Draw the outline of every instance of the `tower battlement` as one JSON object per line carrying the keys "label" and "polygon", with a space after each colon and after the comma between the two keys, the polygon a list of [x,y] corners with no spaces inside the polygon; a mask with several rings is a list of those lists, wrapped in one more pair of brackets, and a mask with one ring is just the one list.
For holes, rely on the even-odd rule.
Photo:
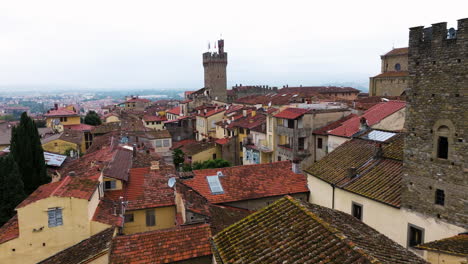
{"label": "tower battlement", "polygon": [[221,54],[220,54],[216,52],[206,52],[204,53],[203,54],[203,64],[208,63],[226,63],[227,65],[227,53],[225,52]]}
{"label": "tower battlement", "polygon": [[430,53],[435,49],[445,49],[449,50],[451,49],[466,48],[461,46],[466,45],[468,39],[468,18],[458,20],[458,29],[453,28],[447,29],[447,22],[436,23],[429,27],[425,28],[421,26],[410,28],[409,39],[409,47],[410,55],[415,52]]}

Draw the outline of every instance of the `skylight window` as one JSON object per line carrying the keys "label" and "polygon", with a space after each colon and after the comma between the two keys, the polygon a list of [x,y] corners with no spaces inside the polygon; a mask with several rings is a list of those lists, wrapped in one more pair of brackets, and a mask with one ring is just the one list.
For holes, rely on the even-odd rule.
{"label": "skylight window", "polygon": [[212,194],[223,194],[224,192],[224,191],[220,182],[218,175],[214,176],[208,176],[206,177]]}
{"label": "skylight window", "polygon": [[396,135],[396,133],[388,132],[383,131],[373,130],[366,136],[369,140],[380,141],[378,142],[383,142],[391,138]]}

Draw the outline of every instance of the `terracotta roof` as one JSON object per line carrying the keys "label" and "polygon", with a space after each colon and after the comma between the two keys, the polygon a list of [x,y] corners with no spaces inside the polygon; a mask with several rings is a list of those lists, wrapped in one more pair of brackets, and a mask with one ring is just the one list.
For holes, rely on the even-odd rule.
{"label": "terracotta roof", "polygon": [[70,110],[66,108],[59,108],[56,110],[49,110],[44,116],[48,117],[52,117],[69,116],[78,116],[80,115],[76,112],[72,110]]}
{"label": "terracotta roof", "polygon": [[230,140],[229,138],[220,138],[222,139],[218,139],[214,142],[217,144],[223,145],[228,143]]}
{"label": "terracotta roof", "polygon": [[21,208],[35,202],[52,196],[57,197],[71,197],[81,199],[85,199],[89,200],[97,188],[99,183],[98,180],[99,174],[97,174],[92,177],[67,176],[63,180],[56,182],[42,185],[31,194],[15,208]]}
{"label": "terracotta roof", "polygon": [[215,205],[209,204],[209,208],[210,224],[212,234],[215,235],[220,232],[224,229],[240,220],[254,212],[249,210],[223,205]]}
{"label": "terracotta roof", "polygon": [[[356,138],[341,145],[322,159],[311,166],[305,172],[337,187],[395,207],[399,207],[401,198],[402,162],[403,143],[404,139],[403,135],[393,136],[388,142],[379,143],[383,145],[383,153],[381,157],[374,156],[378,150],[378,143],[371,141]],[[349,168],[356,168],[356,174],[353,178],[349,176]]]}
{"label": "terracotta roof", "polygon": [[118,204],[114,201],[106,199],[101,199],[95,211],[92,219],[93,221],[102,223],[107,225],[112,226],[122,227],[124,222],[124,218],[118,215],[114,215],[116,207],[118,208]]}
{"label": "terracotta roof", "polygon": [[179,116],[181,112],[181,106],[176,106],[178,107],[175,107],[171,109],[167,110],[167,113],[173,114]]}
{"label": "terracotta roof", "polygon": [[[66,176],[71,172],[80,177],[87,177],[92,176],[96,174],[100,174],[104,168],[113,157],[116,150],[109,146],[112,138],[106,138],[109,140],[104,140],[101,147],[97,149],[90,148],[87,153],[80,158],[75,160],[71,161],[59,171],[61,175]],[[96,139],[106,139],[105,136],[101,136],[94,139],[93,143],[100,143]]]}
{"label": "terracotta roof", "polygon": [[416,246],[416,248],[424,250],[434,251],[447,254],[458,255],[468,257],[468,233],[463,233],[458,235],[447,238],[426,243]]}
{"label": "terracotta roof", "polygon": [[107,253],[110,247],[110,246],[114,232],[114,228],[108,228],[66,249],[61,251],[54,255],[38,263],[41,264],[79,264],[84,262],[101,256]]}
{"label": "terracotta roof", "polygon": [[156,139],[173,138],[168,130],[150,130],[152,131],[147,131],[144,136],[149,139]]}
{"label": "terracotta roof", "polygon": [[401,55],[405,55],[409,53],[408,50],[409,50],[408,47],[403,47],[405,48],[397,48],[393,49],[384,55],[382,56],[388,56]]}
{"label": "terracotta roof", "polygon": [[146,208],[150,208],[167,206],[171,206],[175,204],[174,190],[167,185],[168,180],[171,176],[175,176],[175,170],[173,166],[167,165],[162,163],[158,164],[160,168],[155,170],[150,170],[150,168],[134,168],[130,170],[130,178],[125,190],[124,196],[128,203],[127,210],[136,210]]}
{"label": "terracotta roof", "polygon": [[342,123],[342,125],[330,131],[329,134],[338,136],[347,137],[351,137],[359,131],[360,124],[360,120],[363,116],[366,119],[369,126],[373,126],[392,114],[402,109],[406,106],[406,102],[400,101],[389,101],[387,102],[382,102],[372,107],[366,111],[363,115],[354,117]]}
{"label": "terracotta roof", "polygon": [[409,72],[407,71],[389,71],[382,73],[375,76],[373,78],[391,77],[409,77]]}
{"label": "terracotta roof", "polygon": [[329,131],[330,131],[338,127],[345,121],[349,119],[358,116],[354,114],[351,114],[349,115],[329,124],[319,128],[313,131],[313,134],[322,135],[327,135]]}
{"label": "terracotta roof", "polygon": [[162,263],[175,263],[179,261],[189,260],[195,258],[211,255],[210,242],[210,232],[209,225],[203,224],[204,225],[185,226],[171,229],[161,230],[129,235],[115,237],[112,244],[109,263],[113,264],[136,263],[151,263],[155,264]]}
{"label": "terracotta roof", "polygon": [[181,147],[187,144],[189,144],[197,142],[196,140],[192,139],[184,139],[186,140],[177,141],[173,142],[172,145],[172,149],[180,148]]}
{"label": "terracotta roof", "polygon": [[108,133],[114,131],[120,131],[121,129],[121,123],[117,122],[112,122],[110,123],[104,123],[100,125],[93,128],[91,132],[94,134],[103,134]]}
{"label": "terracotta roof", "polygon": [[0,244],[4,243],[5,242],[16,238],[19,237],[19,233],[18,220],[17,215],[15,215],[7,222],[1,227],[0,228]]}
{"label": "terracotta roof", "polygon": [[399,100],[404,101],[404,97],[400,96],[367,96],[369,97],[365,97],[359,98],[353,101],[349,101],[348,104],[352,107],[356,109],[363,110],[367,110],[376,105],[382,102],[384,97],[385,98],[391,100]]}
{"label": "terracotta roof", "polygon": [[142,98],[133,98],[131,99],[126,101],[126,103],[133,102],[140,102],[147,103],[151,102],[150,100]]}
{"label": "terracotta roof", "polygon": [[164,116],[155,116],[145,115],[143,118],[143,120],[148,122],[159,121],[167,121],[167,118]]}
{"label": "terracotta roof", "polygon": [[128,181],[129,171],[132,166],[132,159],[133,153],[131,150],[123,149],[118,149],[115,153],[109,165],[104,169],[103,174],[106,177],[114,178],[119,180]]}
{"label": "terracotta roof", "polygon": [[67,129],[82,131],[91,131],[94,127],[95,126],[84,124],[79,124],[77,125],[64,125],[64,128]]}
{"label": "terracotta roof", "polygon": [[311,94],[312,93],[322,94],[335,93],[358,93],[361,91],[359,90],[351,87],[347,87],[325,86],[304,86],[302,87],[289,87],[283,88],[278,91],[279,93],[292,92],[299,92]]}
{"label": "terracotta roof", "polygon": [[[266,127],[266,116],[260,112],[257,112],[253,117],[252,115],[252,111],[248,111],[248,115],[244,117],[244,116],[237,118],[225,127],[229,128],[238,127],[249,129],[252,129],[263,126],[265,129]],[[263,129],[258,129],[261,130]]]}
{"label": "terracotta roof", "polygon": [[[190,179],[184,180],[184,184],[192,188],[208,199],[209,203],[223,203],[261,198],[289,194],[310,192],[307,186],[307,180],[305,176],[301,174],[296,174],[291,171],[292,166],[290,161],[281,161],[272,163],[249,165],[212,169],[197,170],[193,171],[194,177]],[[224,191],[222,194],[212,194],[207,180],[207,176],[217,175],[218,170],[222,172],[224,176],[218,178]]]}
{"label": "terracotta roof", "polygon": [[303,115],[309,111],[311,109],[295,108],[288,108],[274,115],[274,117],[288,119],[295,119]]}
{"label": "terracotta roof", "polygon": [[[84,141],[83,140],[84,135],[82,131],[67,129],[69,130],[63,130],[65,131],[61,133],[59,138],[58,139],[65,141],[75,143],[73,144],[82,145],[80,144]],[[47,141],[47,138],[46,139]]]}
{"label": "terracotta roof", "polygon": [[213,142],[194,141],[196,142],[189,142],[179,147],[173,147],[173,149],[179,148],[180,149],[184,152],[187,158],[194,155],[212,148],[215,148],[216,146],[214,142]]}
{"label": "terracotta roof", "polygon": [[263,209],[247,217],[219,233],[213,237],[214,257],[221,263],[339,263],[344,264],[353,263],[414,264],[427,262],[349,214],[339,211],[299,201],[289,196],[286,196]]}

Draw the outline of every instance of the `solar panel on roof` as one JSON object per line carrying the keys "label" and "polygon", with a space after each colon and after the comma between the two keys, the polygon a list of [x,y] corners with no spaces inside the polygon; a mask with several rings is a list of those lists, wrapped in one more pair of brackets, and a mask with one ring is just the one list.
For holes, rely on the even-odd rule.
{"label": "solar panel on roof", "polygon": [[215,176],[208,176],[206,177],[212,194],[223,194],[224,192],[224,191],[221,184],[218,176],[217,175]]}

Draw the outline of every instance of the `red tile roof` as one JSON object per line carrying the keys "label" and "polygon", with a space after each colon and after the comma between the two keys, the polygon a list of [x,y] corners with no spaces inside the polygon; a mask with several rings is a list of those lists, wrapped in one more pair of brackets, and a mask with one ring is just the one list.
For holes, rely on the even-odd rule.
{"label": "red tile roof", "polygon": [[404,55],[410,53],[407,51],[409,51],[408,47],[403,47],[405,48],[399,48],[393,49],[384,55],[385,56]]}
{"label": "red tile roof", "polygon": [[[289,194],[309,192],[306,177],[301,174],[296,174],[291,171],[291,162],[287,161],[281,161],[272,163],[250,165],[238,166],[224,168],[199,170],[193,171],[194,177],[190,179],[184,180],[184,184],[192,188],[208,199],[209,203],[222,203],[246,200]],[[219,170],[225,175],[219,178],[224,192],[223,194],[212,194],[206,176],[215,176]]]}
{"label": "red tile roof", "polygon": [[330,131],[342,125],[343,122],[349,119],[358,116],[354,114],[351,114],[338,120],[329,124],[319,128],[313,131],[313,134],[322,135],[327,135],[329,131]]}
{"label": "red tile roof", "polygon": [[280,93],[286,93],[284,92],[292,93],[290,92],[312,94],[316,93],[319,94],[340,93],[357,93],[361,92],[357,89],[350,87],[346,87],[326,86],[305,86],[301,87],[291,87],[283,88],[278,91]]}
{"label": "red tile roof", "polygon": [[214,142],[221,145],[227,144],[230,140],[229,138],[228,138],[220,138],[222,139],[218,139]]}
{"label": "red tile roof", "polygon": [[274,117],[286,119],[295,119],[303,115],[309,111],[311,109],[295,108],[288,108],[276,114]]}
{"label": "red tile roof", "polygon": [[64,128],[67,129],[75,130],[80,131],[91,131],[94,127],[95,126],[84,124],[80,124],[76,125],[64,125]]}
{"label": "red tile roof", "polygon": [[50,117],[68,116],[79,116],[78,113],[72,110],[70,110],[66,108],[59,108],[56,110],[50,110],[43,116]]}
{"label": "red tile roof", "polygon": [[17,206],[17,208],[21,208],[35,202],[52,196],[59,197],[71,197],[81,199],[85,199],[89,200],[97,188],[99,183],[98,180],[100,174],[97,174],[92,177],[68,176],[63,179],[63,180],[56,182],[42,185],[37,189]]}
{"label": "red tile roof", "polygon": [[180,115],[181,111],[181,106],[176,106],[178,107],[175,107],[171,109],[167,110],[167,114],[168,113],[176,115]]}
{"label": "red tile roof", "polygon": [[368,226],[358,219],[347,213],[308,203],[287,196],[230,226],[214,236],[212,240],[213,255],[218,263],[247,263],[251,264],[270,263],[329,263],[352,264],[374,263],[391,264],[428,264],[425,260]]}
{"label": "red tile roof", "polygon": [[175,201],[174,190],[167,185],[168,180],[171,176],[175,176],[175,171],[174,167],[161,163],[160,162],[159,169],[154,170],[150,170],[150,168],[134,168],[130,170],[130,178],[123,195],[128,202],[127,210],[134,210],[175,205]]}
{"label": "red tile roof", "polygon": [[258,112],[253,117],[252,115],[252,111],[248,111],[248,115],[245,117],[241,116],[233,121],[228,125],[227,124],[227,128],[239,127],[243,128],[252,129],[261,126],[263,123],[265,127],[266,125],[266,117],[265,115]]}
{"label": "red tile roof", "polygon": [[151,102],[150,100],[142,98],[132,98],[134,99],[127,100],[126,103],[133,102],[140,102],[147,103]]}
{"label": "red tile roof", "polygon": [[143,118],[144,121],[152,122],[153,121],[167,121],[167,118],[164,116],[153,116],[145,115]]}
{"label": "red tile roof", "polygon": [[379,74],[375,76],[374,77],[374,78],[391,77],[409,77],[409,72],[407,71],[390,71],[386,72]]}
{"label": "red tile roof", "polygon": [[179,261],[189,260],[193,258],[197,258],[211,255],[210,239],[211,235],[209,225],[203,224],[204,225],[185,226],[176,228],[115,237],[112,244],[109,263],[113,264],[136,263],[151,263],[155,264],[162,263],[175,263]]}
{"label": "red tile roof", "polygon": [[116,209],[116,205],[115,201],[105,199],[101,199],[103,200],[100,200],[98,206],[95,211],[92,219],[93,221],[103,223],[111,226],[115,226],[122,227],[124,222],[124,221],[123,217],[119,216],[118,214],[114,214]]}
{"label": "red tile roof", "polygon": [[17,215],[15,215],[7,222],[1,227],[0,228],[0,244],[4,243],[5,242],[16,238],[19,237],[19,233],[18,220]]}
{"label": "red tile roof", "polygon": [[360,124],[360,120],[363,116],[367,121],[368,126],[372,126],[380,122],[387,117],[396,112],[402,109],[406,106],[406,102],[400,101],[390,101],[388,102],[383,102],[376,105],[367,110],[363,115],[354,117],[342,123],[342,125],[330,131],[329,134],[339,136],[346,137],[350,137],[359,131]]}
{"label": "red tile roof", "polygon": [[222,112],[226,110],[224,107],[218,107],[220,108],[216,108],[209,110],[208,110],[205,114],[202,110],[199,115],[198,113],[197,116],[206,117],[208,117]]}

